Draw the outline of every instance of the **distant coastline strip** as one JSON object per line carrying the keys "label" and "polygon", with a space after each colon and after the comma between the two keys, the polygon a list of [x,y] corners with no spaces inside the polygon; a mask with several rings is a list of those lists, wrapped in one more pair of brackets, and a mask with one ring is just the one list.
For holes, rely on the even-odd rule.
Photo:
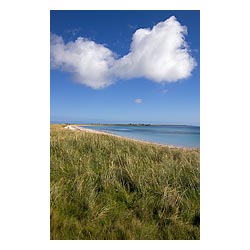
{"label": "distant coastline strip", "polygon": [[[163,147],[176,148],[180,148],[185,149],[185,147],[181,147],[165,144],[163,144],[152,142],[141,140],[136,139],[127,137],[114,134],[106,132],[100,131],[99,131],[92,129],[81,127],[74,125],[68,125],[63,128],[66,129],[76,131],[81,131],[94,134],[100,134],[112,136],[122,139],[126,139],[131,141],[143,143],[154,145],[163,146]],[[188,148],[186,149],[190,149],[192,148]]]}

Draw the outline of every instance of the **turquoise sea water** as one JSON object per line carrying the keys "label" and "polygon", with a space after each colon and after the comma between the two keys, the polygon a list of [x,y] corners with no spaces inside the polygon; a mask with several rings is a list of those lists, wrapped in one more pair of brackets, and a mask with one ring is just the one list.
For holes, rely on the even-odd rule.
{"label": "turquoise sea water", "polygon": [[82,126],[82,127],[91,129],[110,133],[122,136],[141,140],[158,143],[172,145],[180,147],[200,147],[200,127],[196,126],[174,125],[167,125],[139,126],[117,125],[111,125],[109,126],[99,125],[97,126]]}

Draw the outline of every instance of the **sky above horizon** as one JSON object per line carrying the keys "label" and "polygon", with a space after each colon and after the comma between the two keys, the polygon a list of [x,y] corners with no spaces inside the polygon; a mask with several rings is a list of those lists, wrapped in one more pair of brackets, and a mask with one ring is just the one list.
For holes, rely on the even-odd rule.
{"label": "sky above horizon", "polygon": [[51,53],[50,96],[50,116],[51,122],[113,123],[142,123],[165,124],[179,124],[200,125],[200,11],[51,11],[51,25],[50,29],[51,35],[50,47]]}

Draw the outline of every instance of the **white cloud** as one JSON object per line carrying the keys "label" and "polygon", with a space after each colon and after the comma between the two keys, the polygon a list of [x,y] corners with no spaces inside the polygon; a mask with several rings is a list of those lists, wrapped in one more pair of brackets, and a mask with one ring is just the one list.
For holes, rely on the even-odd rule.
{"label": "white cloud", "polygon": [[84,38],[80,37],[74,42],[70,42],[65,44],[62,38],[56,35],[52,34],[51,37],[51,62],[52,68],[59,68],[64,71],[72,72],[76,81],[86,85],[95,89],[106,87],[112,83],[112,77],[110,69],[115,61],[113,52],[104,46],[88,40]]}
{"label": "white cloud", "polygon": [[140,104],[144,101],[140,98],[138,98],[134,100],[135,103]]}
{"label": "white cloud", "polygon": [[189,77],[195,65],[194,59],[190,56],[187,45],[184,39],[184,35],[188,32],[185,26],[181,26],[175,17],[171,17],[164,22],[160,22],[151,29],[138,29],[133,36],[129,54],[118,60],[114,66],[115,72],[119,77],[124,78],[144,77],[152,80],[156,82],[170,82]]}
{"label": "white cloud", "polygon": [[161,92],[164,94],[168,92],[168,90],[167,89],[163,89]]}
{"label": "white cloud", "polygon": [[81,37],[79,37],[76,41],[65,44],[62,38],[53,34],[51,36],[51,63],[53,68],[58,68],[72,73],[76,81],[86,85],[95,89],[103,88],[113,83],[118,79],[129,79],[143,77],[159,83],[172,82],[189,77],[196,64],[195,60],[191,57],[189,49],[184,37],[187,33],[187,28],[179,23],[173,15],[165,21],[157,24],[151,29],[138,29],[133,35],[129,54],[117,59],[114,53],[103,45],[94,42]]}

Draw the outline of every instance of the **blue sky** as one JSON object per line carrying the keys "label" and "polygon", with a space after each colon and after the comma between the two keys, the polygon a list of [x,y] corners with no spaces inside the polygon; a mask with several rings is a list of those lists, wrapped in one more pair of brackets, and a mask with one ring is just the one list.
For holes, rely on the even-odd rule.
{"label": "blue sky", "polygon": [[[199,55],[200,51],[200,11],[51,11],[51,33],[63,41],[63,53],[67,53],[67,59],[61,59],[60,50],[56,55],[56,67],[51,67],[50,82],[50,108],[51,121],[63,122],[108,123],[149,123],[172,124],[183,124],[200,125],[200,72],[199,68],[200,59]],[[151,29],[160,22],[163,22],[174,15],[181,26],[186,26],[188,32],[185,39],[189,47],[188,53],[196,62],[196,66],[192,69],[189,77],[183,77],[179,74],[174,82],[169,82],[168,78],[174,76],[164,73],[165,68],[151,76],[147,68],[157,62],[157,58],[153,58],[148,63],[141,62],[142,66],[131,72],[124,64],[116,70],[108,69],[108,78],[105,71],[99,78],[97,70],[88,72],[98,77],[99,85],[96,78],[88,80],[91,76],[81,70],[77,73],[79,65],[72,62],[70,55],[74,58],[76,49],[85,44],[84,40],[77,47],[75,42],[78,37],[83,37],[89,41],[94,41],[95,51],[100,47],[106,53],[113,52],[116,56],[107,56],[113,60],[118,60],[129,53],[133,34],[140,28],[147,28]],[[155,43],[146,43],[137,45],[131,61],[135,62],[142,46],[150,46]],[[68,42],[73,42],[74,47],[66,46]],[[146,53],[145,58],[151,58]],[[86,57],[83,53],[83,61]],[[110,75],[110,71],[115,72]],[[165,80],[161,80],[163,75]],[[108,52],[104,48],[108,48]]]}

